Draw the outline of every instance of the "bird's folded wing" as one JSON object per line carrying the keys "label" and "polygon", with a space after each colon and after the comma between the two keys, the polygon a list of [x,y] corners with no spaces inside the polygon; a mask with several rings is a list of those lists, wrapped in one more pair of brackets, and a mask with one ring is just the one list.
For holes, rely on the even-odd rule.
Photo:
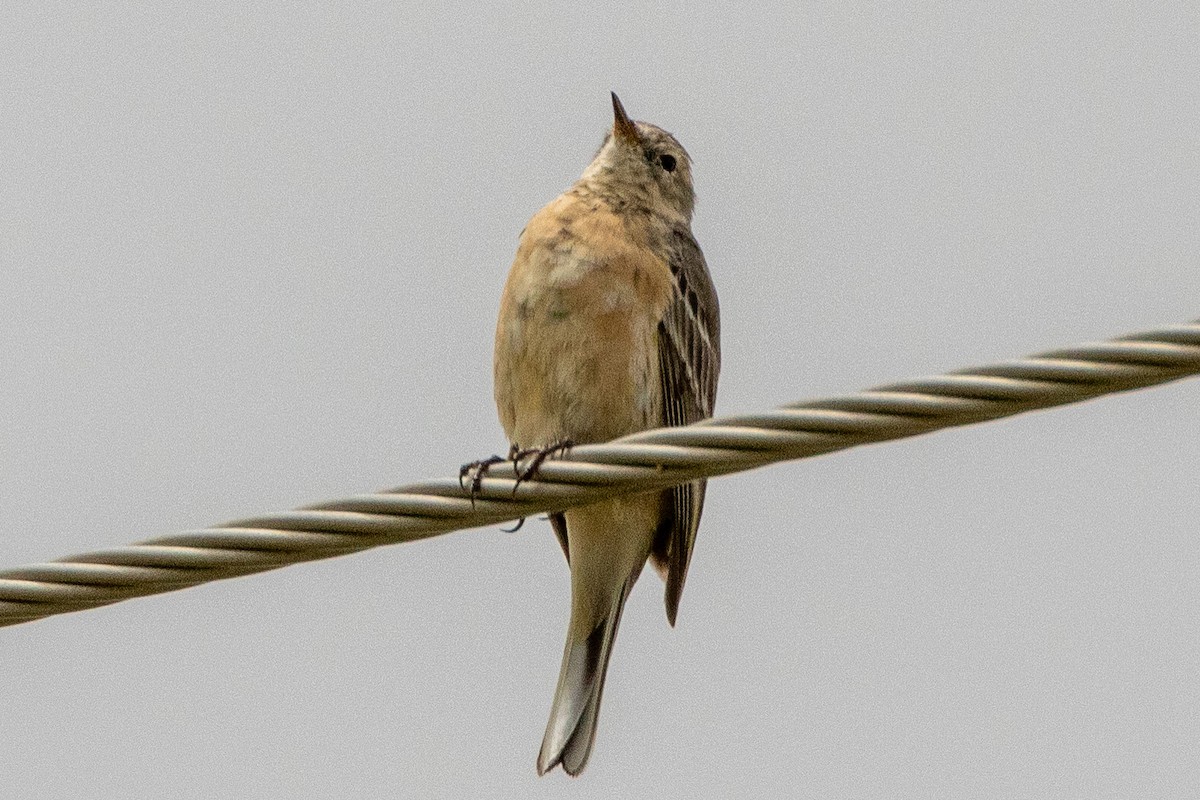
{"label": "bird's folded wing", "polygon": [[[657,330],[663,402],[663,425],[681,426],[712,416],[720,364],[718,301],[702,252],[688,229],[679,227],[672,233],[669,264],[673,280],[672,297]],[[706,481],[699,480],[667,490],[663,528],[652,554],[658,568],[666,573],[665,601],[669,622],[674,625],[704,501]]]}

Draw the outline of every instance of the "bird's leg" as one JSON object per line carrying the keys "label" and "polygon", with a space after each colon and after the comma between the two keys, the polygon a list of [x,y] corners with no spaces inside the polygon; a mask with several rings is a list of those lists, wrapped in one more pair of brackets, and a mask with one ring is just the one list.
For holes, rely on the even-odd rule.
{"label": "bird's leg", "polygon": [[[534,477],[545,460],[551,456],[564,453],[574,446],[574,442],[568,439],[564,439],[542,448],[518,449],[512,453],[516,478],[513,489],[514,494],[521,483]],[[522,471],[519,463],[527,458],[531,458],[528,464]]]}

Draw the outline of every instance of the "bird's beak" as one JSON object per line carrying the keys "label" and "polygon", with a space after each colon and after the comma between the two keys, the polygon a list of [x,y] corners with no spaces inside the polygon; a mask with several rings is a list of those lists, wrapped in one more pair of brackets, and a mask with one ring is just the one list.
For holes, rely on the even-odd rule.
{"label": "bird's beak", "polygon": [[635,123],[629,118],[618,96],[611,92],[614,114],[613,135],[619,139],[629,144],[639,144],[640,138]]}

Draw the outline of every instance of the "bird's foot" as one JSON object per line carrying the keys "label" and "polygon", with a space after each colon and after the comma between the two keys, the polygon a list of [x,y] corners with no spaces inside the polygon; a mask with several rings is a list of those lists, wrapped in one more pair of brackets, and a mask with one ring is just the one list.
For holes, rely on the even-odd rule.
{"label": "bird's foot", "polygon": [[[514,474],[519,477],[517,466],[523,452],[534,452],[532,451],[522,451],[518,444],[513,443],[510,447],[506,456],[493,455],[487,458],[464,464],[460,467],[459,480],[460,488],[469,493],[472,505],[481,492],[482,482],[494,465],[512,461],[514,468]],[[469,485],[465,482],[470,478]]]}
{"label": "bird's foot", "polygon": [[464,464],[460,467],[459,480],[460,488],[468,492],[473,508],[476,499],[480,494],[483,480],[492,466],[511,460],[517,451],[515,446],[510,449],[508,457],[493,455],[487,458]]}
{"label": "bird's foot", "polygon": [[[564,453],[574,446],[574,442],[568,439],[564,439],[542,448],[518,449],[514,448],[510,453],[516,477],[513,489],[514,494],[521,483],[535,477],[538,471],[547,458]],[[529,462],[522,470],[521,462],[528,458]]]}
{"label": "bird's foot", "polygon": [[520,517],[511,528],[501,528],[500,531],[507,533],[513,533],[518,531],[524,525],[526,518],[524,517]]}

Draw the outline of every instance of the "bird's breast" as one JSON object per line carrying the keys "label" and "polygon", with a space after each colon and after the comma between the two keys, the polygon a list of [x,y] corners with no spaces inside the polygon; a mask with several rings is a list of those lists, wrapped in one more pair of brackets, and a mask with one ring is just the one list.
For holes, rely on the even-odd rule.
{"label": "bird's breast", "polygon": [[579,208],[560,199],[534,217],[524,231],[504,293],[496,339],[496,399],[509,439],[526,447],[568,438],[578,442],[605,440],[657,424],[661,410],[656,331],[670,296],[671,276],[665,260],[631,234],[621,218],[600,209]]}

